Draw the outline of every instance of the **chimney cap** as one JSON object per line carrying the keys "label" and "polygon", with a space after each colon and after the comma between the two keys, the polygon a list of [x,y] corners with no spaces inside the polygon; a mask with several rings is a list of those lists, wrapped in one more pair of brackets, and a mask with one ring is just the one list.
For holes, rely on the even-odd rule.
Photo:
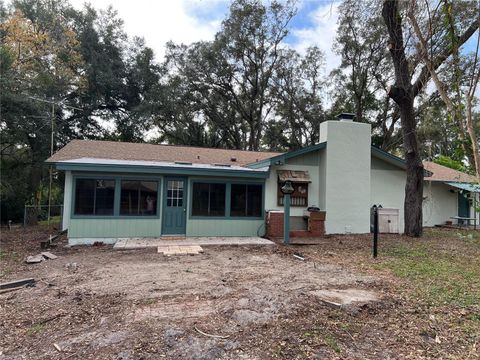
{"label": "chimney cap", "polygon": [[355,114],[351,113],[341,113],[336,116],[340,121],[353,121],[354,117],[355,119]]}

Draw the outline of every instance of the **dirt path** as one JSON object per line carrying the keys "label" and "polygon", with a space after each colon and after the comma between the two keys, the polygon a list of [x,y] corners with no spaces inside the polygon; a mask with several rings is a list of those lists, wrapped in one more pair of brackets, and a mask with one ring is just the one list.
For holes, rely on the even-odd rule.
{"label": "dirt path", "polygon": [[[331,239],[322,245],[302,247],[207,247],[204,254],[192,256],[164,257],[153,250],[116,251],[107,246],[66,248],[62,246],[52,250],[60,258],[33,265],[24,264],[25,257],[36,253],[38,232],[18,242],[19,235],[2,238],[1,281],[29,277],[37,279],[37,286],[0,295],[0,359],[159,359],[272,359],[336,358],[351,359],[437,358],[445,344],[437,344],[431,336],[431,320],[420,304],[413,304],[398,288],[403,285],[387,271],[382,270],[368,256],[368,238]],[[344,293],[351,295],[350,289],[357,289],[376,294],[381,301],[334,308],[322,302],[317,295],[328,289],[345,289]],[[293,256],[294,251],[301,251],[307,260],[301,261]]]}

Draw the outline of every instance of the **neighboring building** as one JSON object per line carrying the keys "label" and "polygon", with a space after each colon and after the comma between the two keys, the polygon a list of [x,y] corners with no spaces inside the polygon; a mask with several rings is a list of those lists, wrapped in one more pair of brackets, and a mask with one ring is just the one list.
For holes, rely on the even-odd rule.
{"label": "neighboring building", "polygon": [[[398,226],[393,228],[395,232],[403,232],[403,202],[406,177],[404,160],[371,146],[370,125],[341,119],[322,123],[320,127],[320,143],[309,147],[286,153],[276,153],[101,141],[73,140],[46,161],[65,173],[63,229],[68,229],[69,244],[90,244],[96,241],[112,243],[120,238],[174,236],[260,236],[266,233],[266,221],[280,225],[274,218],[280,219],[283,215],[283,198],[278,186],[285,180],[292,180],[295,191],[292,195],[291,224],[295,236],[317,236],[324,233],[366,233],[370,231],[370,210],[373,203],[391,209]],[[425,182],[424,225],[429,226],[446,223],[456,216],[465,218],[474,216],[472,197],[467,199],[462,195],[479,192],[470,176],[427,162],[426,169],[434,174]],[[305,220],[305,210],[312,205],[326,212],[326,221],[318,226]]]}

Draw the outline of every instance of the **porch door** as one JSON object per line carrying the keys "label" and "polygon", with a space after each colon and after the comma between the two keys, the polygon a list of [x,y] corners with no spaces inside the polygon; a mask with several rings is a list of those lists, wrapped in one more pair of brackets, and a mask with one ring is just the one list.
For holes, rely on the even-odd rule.
{"label": "porch door", "polygon": [[458,193],[458,216],[461,217],[470,217],[470,208],[469,201],[467,195],[467,194]]}
{"label": "porch door", "polygon": [[165,177],[165,186],[163,206],[162,234],[167,235],[182,235],[186,233],[186,187],[187,182],[186,178],[174,177]]}

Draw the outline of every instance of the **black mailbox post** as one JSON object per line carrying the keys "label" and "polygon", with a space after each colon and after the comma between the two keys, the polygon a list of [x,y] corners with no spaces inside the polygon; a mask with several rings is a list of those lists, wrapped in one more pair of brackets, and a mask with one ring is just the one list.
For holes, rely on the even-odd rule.
{"label": "black mailbox post", "polygon": [[373,258],[376,258],[378,253],[378,234],[379,230],[378,221],[378,211],[379,207],[376,206],[378,205],[374,205],[372,209],[373,211],[373,237],[372,252]]}

